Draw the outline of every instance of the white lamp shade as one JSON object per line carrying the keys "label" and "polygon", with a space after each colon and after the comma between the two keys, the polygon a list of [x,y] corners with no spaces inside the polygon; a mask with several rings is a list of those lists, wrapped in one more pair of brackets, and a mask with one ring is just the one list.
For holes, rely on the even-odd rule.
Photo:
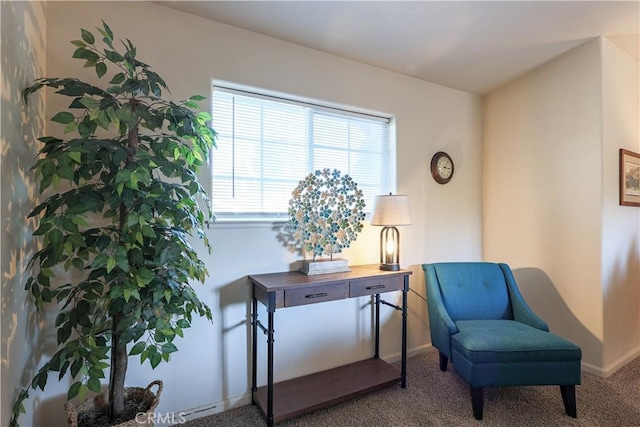
{"label": "white lamp shade", "polygon": [[411,225],[411,218],[408,195],[389,195],[382,195],[374,197],[374,206],[371,218],[371,225],[378,226],[394,226]]}

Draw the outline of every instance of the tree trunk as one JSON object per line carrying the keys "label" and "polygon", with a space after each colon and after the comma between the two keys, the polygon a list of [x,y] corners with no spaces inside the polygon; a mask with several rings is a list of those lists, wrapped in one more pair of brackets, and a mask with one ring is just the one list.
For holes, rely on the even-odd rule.
{"label": "tree trunk", "polygon": [[120,334],[115,332],[122,314],[118,313],[112,318],[112,337],[111,360],[110,378],[109,387],[109,402],[110,418],[113,419],[120,415],[124,409],[124,397],[125,379],[128,361],[126,345],[119,344]]}
{"label": "tree trunk", "polygon": [[[124,410],[124,398],[125,380],[128,362],[128,357],[126,344],[120,343],[120,333],[116,332],[120,321],[124,316],[123,312],[119,312],[112,317],[112,329],[111,364],[109,388],[109,415],[112,420],[119,416]],[[128,142],[129,148],[128,152],[127,163],[134,161],[139,141],[138,127],[137,125],[130,129],[128,136]],[[123,202],[119,208],[119,228],[122,233],[128,214],[128,208]],[[135,97],[131,102],[133,109],[137,105]]]}

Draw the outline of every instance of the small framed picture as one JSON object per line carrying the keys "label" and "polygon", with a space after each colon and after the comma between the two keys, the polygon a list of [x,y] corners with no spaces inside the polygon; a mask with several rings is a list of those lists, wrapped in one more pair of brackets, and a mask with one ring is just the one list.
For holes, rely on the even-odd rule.
{"label": "small framed picture", "polygon": [[640,154],[624,149],[620,149],[619,162],[619,177],[620,205],[627,206],[640,206]]}

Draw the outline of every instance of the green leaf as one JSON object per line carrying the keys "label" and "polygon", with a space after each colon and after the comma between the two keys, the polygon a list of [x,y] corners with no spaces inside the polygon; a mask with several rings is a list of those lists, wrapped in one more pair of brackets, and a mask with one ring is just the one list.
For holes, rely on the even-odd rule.
{"label": "green leaf", "polygon": [[[110,273],[116,265],[116,259],[113,257],[109,257],[107,261],[107,266],[106,264],[107,272],[108,273]],[[125,299],[128,300],[128,298],[126,298],[126,288],[125,290]]]}
{"label": "green leaf", "polygon": [[87,30],[83,29],[81,29],[81,32],[82,38],[87,44],[92,45],[95,43],[95,38],[93,34]]}
{"label": "green leaf", "polygon": [[99,379],[94,377],[90,377],[87,383],[87,388],[91,391],[95,392],[96,393],[100,393],[101,391],[101,384]]}
{"label": "green leaf", "polygon": [[[78,48],[73,52],[72,58],[80,59],[84,59],[91,63],[85,65],[85,67],[91,66],[95,66],[95,64],[100,58],[98,54],[87,49],[83,48]],[[71,84],[68,88],[78,89],[78,84]],[[76,94],[75,90],[73,93]],[[64,92],[59,92],[62,93]]]}
{"label": "green leaf", "polygon": [[129,180],[130,186],[131,188],[136,189],[138,188],[139,177],[138,176],[137,170],[133,170],[129,176]]}
{"label": "green leaf", "polygon": [[178,349],[173,343],[169,342],[163,344],[161,348],[162,352],[166,353],[170,353],[178,351]]}
{"label": "green leaf", "polygon": [[85,109],[86,107],[79,102],[81,98],[82,97],[76,97],[71,103],[69,106],[69,108],[80,109]]}
{"label": "green leaf", "polygon": [[190,97],[189,100],[196,101],[201,101],[207,98],[201,95],[194,95]]}
{"label": "green leaf", "polygon": [[102,370],[99,369],[99,367],[97,367],[89,369],[89,374],[91,377],[100,378],[105,378],[105,376]]}
{"label": "green leaf", "polygon": [[68,180],[72,180],[74,175],[74,172],[72,167],[62,167],[57,169],[57,174],[60,178]]}
{"label": "green leaf", "polygon": [[112,31],[108,25],[102,20],[103,27],[106,33],[106,34],[110,40],[114,40],[113,39],[114,36]]}
{"label": "green leaf", "polygon": [[197,119],[204,124],[204,122],[207,122],[212,120],[212,117],[210,113],[205,111],[204,111],[197,113]]}
{"label": "green leaf", "polygon": [[141,341],[141,342],[136,343],[131,349],[129,353],[130,356],[136,355],[142,353],[146,346],[146,343]]}
{"label": "green leaf", "polygon": [[154,277],[153,273],[149,270],[143,267],[139,270],[137,275],[136,278],[136,282],[139,286],[143,287],[147,285]]}
{"label": "green leaf", "polygon": [[115,182],[118,183],[129,181],[131,172],[129,169],[123,169],[118,171],[116,175]]}
{"label": "green leaf", "polygon": [[74,40],[70,42],[70,43],[77,47],[84,48],[86,47],[86,43],[82,41],[78,40]]}
{"label": "green leaf", "polygon": [[67,124],[67,125],[64,130],[65,135],[66,134],[72,132],[76,130],[78,126],[78,123],[74,121],[70,122],[72,123]]}
{"label": "green leaf", "polygon": [[112,122],[117,127],[115,128],[119,127],[119,120],[116,115],[115,111],[113,107],[109,106],[106,111],[107,116],[111,123]]}
{"label": "green leaf", "polygon": [[98,112],[95,121],[100,127],[106,130],[108,130],[109,125],[110,121],[107,114],[104,110],[97,110]]}
{"label": "green leaf", "polygon": [[42,391],[45,388],[47,380],[47,376],[46,372],[42,372],[38,374],[34,380],[36,380],[37,385]]}
{"label": "green leaf", "polygon": [[155,232],[152,227],[146,225],[142,227],[141,231],[144,236],[151,238],[156,238],[157,236]]}
{"label": "green leaf", "polygon": [[85,397],[87,390],[87,386],[83,384],[81,384],[78,395],[79,400],[82,401],[86,398]]}
{"label": "green leaf", "polygon": [[78,395],[82,386],[81,382],[74,382],[70,387],[68,391],[67,397],[67,401],[72,399]]}
{"label": "green leaf", "polygon": [[160,363],[162,359],[162,354],[160,353],[154,353],[149,355],[149,359],[152,367],[153,368],[155,369]]}
{"label": "green leaf", "polygon": [[96,64],[95,68],[97,76],[100,78],[106,74],[107,70],[107,66],[104,62],[100,62]]}
{"label": "green leaf", "polygon": [[100,101],[90,97],[85,96],[80,99],[79,102],[87,108],[90,109],[96,109],[100,107]]}
{"label": "green leaf", "polygon": [[70,371],[72,378],[75,378],[81,370],[83,365],[82,362],[82,360],[78,359],[77,359],[72,363]]}
{"label": "green leaf", "polygon": [[63,235],[61,231],[57,229],[52,229],[48,235],[49,239],[49,241],[54,247],[61,246],[63,238]]}
{"label": "green leaf", "polygon": [[[99,253],[93,261],[91,267],[93,269],[98,269],[106,265],[108,259],[108,255],[104,253]],[[112,287],[112,292],[114,288],[119,288],[117,287]]]}
{"label": "green leaf", "polygon": [[108,50],[104,51],[106,58],[115,63],[117,63],[123,61],[124,59],[120,54],[114,51]]}
{"label": "green leaf", "polygon": [[152,81],[152,82],[149,83],[149,86],[152,92],[155,96],[160,97],[161,95],[161,91],[157,83]]}
{"label": "green leaf", "polygon": [[75,268],[79,270],[83,270],[84,268],[84,262],[82,259],[78,258],[74,258],[72,262],[72,264]]}
{"label": "green leaf", "polygon": [[[51,177],[53,188],[57,190],[58,186],[59,186],[60,178],[57,174],[55,174],[51,176]],[[45,182],[44,178],[43,180],[43,184]]]}
{"label": "green leaf", "polygon": [[56,274],[50,269],[46,269],[46,268],[41,270],[41,274],[46,277],[56,277]]}
{"label": "green leaf", "polygon": [[84,120],[78,124],[78,131],[82,137],[88,139],[92,135],[95,130],[97,126],[97,125],[89,120],[88,116],[85,116],[85,120]]}
{"label": "green leaf", "polygon": [[110,298],[113,300],[118,298],[123,295],[123,291],[121,286],[112,286],[110,290]]}
{"label": "green leaf", "polygon": [[[125,255],[126,256],[122,256],[118,257],[117,261],[117,265],[120,269],[124,271],[128,271],[129,267],[129,264],[127,256]],[[139,295],[138,298],[139,300]]]}
{"label": "green leaf", "polygon": [[110,84],[120,84],[125,81],[125,77],[124,73],[119,73],[115,74],[110,82]]}
{"label": "green leaf", "polygon": [[72,331],[70,326],[67,322],[64,326],[60,327],[57,331],[57,343],[60,344],[66,342],[70,336]]}
{"label": "green leaf", "polygon": [[38,228],[33,232],[33,236],[42,235],[52,228],[52,224],[50,223],[46,223],[42,222]]}
{"label": "green leaf", "polygon": [[50,119],[51,121],[63,124],[67,124],[73,122],[75,118],[73,114],[68,112],[59,112]]}
{"label": "green leaf", "polygon": [[81,153],[79,152],[69,152],[68,154],[71,159],[75,162],[79,164],[81,163]]}

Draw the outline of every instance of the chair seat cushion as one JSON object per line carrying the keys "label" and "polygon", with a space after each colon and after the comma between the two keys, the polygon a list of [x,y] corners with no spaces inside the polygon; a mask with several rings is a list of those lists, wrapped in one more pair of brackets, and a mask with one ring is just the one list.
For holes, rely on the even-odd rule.
{"label": "chair seat cushion", "polygon": [[581,361],[581,349],[566,339],[545,331],[537,329],[513,320],[461,320],[456,322],[459,332],[452,336],[452,348],[463,357],[472,363],[532,362],[543,361]]}

